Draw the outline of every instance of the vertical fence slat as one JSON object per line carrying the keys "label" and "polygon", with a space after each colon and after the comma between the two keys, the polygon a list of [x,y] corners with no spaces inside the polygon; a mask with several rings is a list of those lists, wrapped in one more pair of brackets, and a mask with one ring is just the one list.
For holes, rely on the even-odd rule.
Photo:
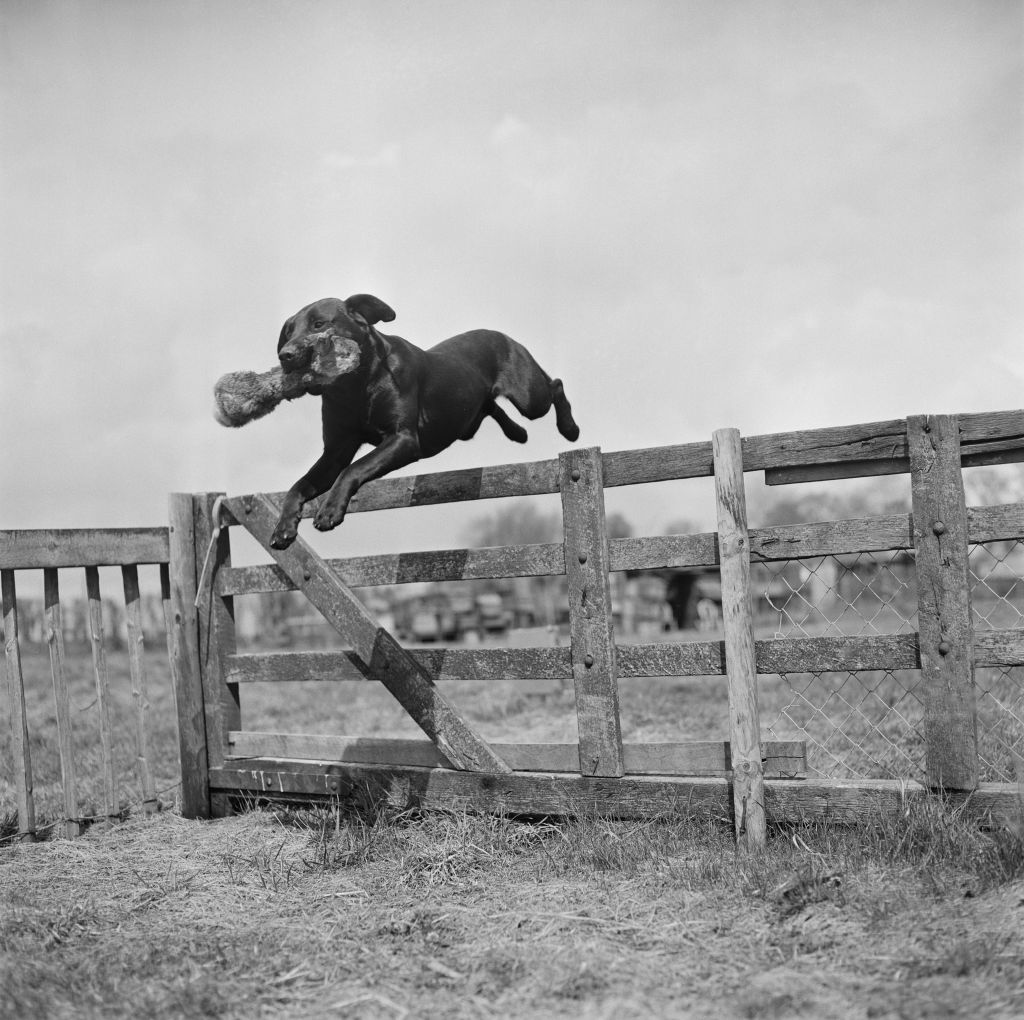
{"label": "vertical fence slat", "polygon": [[906,420],[911,479],[914,543],[916,556],[921,673],[923,691],[927,781],[932,787],[959,790],[975,790],[979,776],[976,708],[974,683],[968,535],[957,416],[913,416]]}
{"label": "vertical fence slat", "polygon": [[210,810],[204,705],[199,661],[197,612],[194,603],[196,594],[195,553],[192,494],[177,494],[169,497],[169,528],[170,562],[161,566],[161,589],[177,722],[181,777],[181,812],[185,818],[209,818]]}
{"label": "vertical fence slat", "polygon": [[766,836],[763,767],[761,753],[757,679],[750,582],[749,548],[740,433],[734,429],[721,429],[714,433],[712,442],[714,463],[724,631],[730,712],[730,738],[736,834],[739,846],[751,850],[763,847]]}
{"label": "vertical fence slat", "polygon": [[[215,593],[215,582],[219,569],[231,566],[229,528],[216,530],[213,520],[214,507],[221,493],[205,493],[195,495],[193,502],[195,569],[197,584],[203,583],[203,590],[199,592],[198,631],[200,672],[202,681],[206,742],[207,764],[210,769],[222,767],[227,753],[229,731],[241,729],[241,716],[238,684],[225,682],[224,663],[227,656],[236,652],[236,643],[233,598]],[[227,813],[227,804],[221,801],[211,801],[211,814],[218,816]],[[204,579],[203,568],[208,552],[210,563]]]}
{"label": "vertical fence slat", "polygon": [[65,656],[62,616],[59,597],[58,572],[56,568],[46,568],[44,572],[44,598],[45,634],[49,652],[53,687],[58,748],[62,780],[64,811],[63,831],[66,838],[75,838],[79,833],[77,787],[71,728],[70,695],[64,668]]}
{"label": "vertical fence slat", "polygon": [[560,453],[559,462],[566,573],[568,581],[571,652],[578,723],[580,768],[583,775],[617,777],[625,774],[619,708],[616,653],[612,626],[608,551],[601,452],[597,447]]}
{"label": "vertical fence slat", "polygon": [[0,570],[0,588],[4,622],[6,667],[11,715],[12,742],[19,829],[19,835],[22,841],[34,841],[36,830],[33,783],[23,676],[20,651],[15,573],[12,569]]}
{"label": "vertical fence slat", "polygon": [[113,737],[110,712],[109,675],[107,667],[99,576],[97,567],[85,567],[89,623],[89,630],[99,717],[105,803],[104,810],[109,821],[118,821],[120,814],[116,786],[112,742]]}
{"label": "vertical fence slat", "polygon": [[154,782],[150,765],[148,749],[148,707],[141,600],[137,565],[122,565],[122,575],[125,599],[127,642],[131,683],[131,692],[135,715],[138,776],[143,796],[143,808],[146,813],[154,813],[158,808]]}

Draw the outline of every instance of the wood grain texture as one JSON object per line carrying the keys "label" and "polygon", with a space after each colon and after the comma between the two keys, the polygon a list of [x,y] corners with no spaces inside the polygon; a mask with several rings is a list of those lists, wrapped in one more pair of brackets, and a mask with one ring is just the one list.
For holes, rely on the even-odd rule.
{"label": "wood grain texture", "polygon": [[54,696],[55,719],[62,788],[64,820],[60,827],[65,837],[74,839],[79,833],[76,769],[73,750],[70,695],[65,672],[65,652],[59,590],[58,572],[56,568],[46,568],[44,572],[44,610],[45,632],[49,655]]}
{"label": "wood grain texture", "polygon": [[0,568],[45,568],[157,563],[166,562],[168,558],[168,537],[166,527],[149,528],[0,530]]}
{"label": "wood grain texture", "polygon": [[268,549],[279,512],[267,497],[256,496],[228,502],[231,512],[274,558],[331,625],[352,642],[353,650],[370,674],[379,679],[450,762],[458,768],[486,772],[501,773],[509,769],[466,723],[438,690],[431,676],[398,643],[388,632],[378,626],[359,601],[300,536],[287,550]]}
{"label": "wood grain texture", "polygon": [[[226,795],[241,793],[257,798],[329,802],[356,796],[401,809],[464,809],[530,816],[568,816],[632,818],[696,814],[723,817],[731,813],[731,785],[723,778],[626,776],[618,779],[564,774],[511,773],[495,777],[438,768],[249,759],[214,770],[210,775],[214,789]],[[933,796],[923,785],[899,780],[834,781],[819,786],[801,780],[765,780],[765,808],[767,817],[777,823],[794,823],[814,819],[849,825],[876,824],[880,814],[904,810],[909,803],[926,800]],[[980,823],[990,827],[1019,824],[1019,804],[1016,784],[984,783],[971,794],[948,793],[948,800]]]}
{"label": "wood grain texture", "polygon": [[[247,758],[267,758],[442,767],[451,765],[430,741],[393,738],[251,732],[239,732],[230,734],[231,760]],[[657,742],[623,744],[625,774],[726,776],[732,768],[729,743],[724,741],[694,741],[685,743]],[[576,743],[492,743],[492,749],[515,771],[579,773],[579,749]],[[776,777],[797,778],[806,774],[806,747],[801,741],[764,742],[761,749],[765,773]]]}
{"label": "wood grain texture", "polygon": [[959,428],[956,416],[916,416],[907,420],[917,573],[918,614],[928,782],[937,788],[972,790],[978,783],[977,726],[973,673],[973,642],[970,597],[967,518],[961,470]]}
{"label": "wood grain texture", "polygon": [[169,658],[175,697],[182,782],[182,815],[187,818],[210,818],[210,808],[205,710],[199,651],[198,611],[195,606],[197,577],[193,503],[192,494],[170,494],[168,505],[169,523],[169,565],[161,570],[161,577]]}
{"label": "wood grain texture", "polygon": [[147,681],[145,663],[141,600],[137,565],[123,565],[122,574],[126,612],[126,623],[131,691],[135,720],[136,754],[136,765],[143,798],[143,809],[145,813],[154,813],[158,808],[155,787],[149,760],[148,714]]}
{"label": "wood grain texture", "polygon": [[766,836],[763,771],[760,754],[760,727],[757,688],[757,673],[750,586],[750,557],[743,472],[743,454],[739,432],[734,429],[722,429],[713,434],[713,445],[725,650],[729,694],[730,738],[733,768],[733,798],[738,846],[746,850],[757,850],[764,846]]}
{"label": "wood grain texture", "polygon": [[3,610],[6,672],[10,712],[14,782],[19,826],[18,836],[21,841],[34,841],[36,833],[35,806],[31,757],[20,646],[16,582],[14,570],[0,569],[0,601]]}
{"label": "wood grain texture", "polygon": [[104,811],[110,821],[119,821],[120,811],[113,757],[113,739],[109,684],[109,673],[107,665],[100,585],[97,566],[85,567],[90,641],[99,720],[104,794]]}
{"label": "wood grain texture", "polygon": [[618,676],[613,632],[602,460],[599,448],[586,448],[561,454],[559,459],[564,541],[565,572],[567,577],[572,668],[575,691],[579,741],[579,766],[582,774],[592,776],[621,776],[624,771],[618,692]]}
{"label": "wood grain texture", "polygon": [[[224,674],[224,660],[236,652],[236,642],[233,598],[217,594],[214,582],[220,570],[230,566],[231,554],[228,528],[222,526],[218,532],[213,519],[214,509],[222,493],[204,493],[194,495],[192,505],[196,585],[202,585],[196,617],[198,626],[198,648],[204,707],[207,764],[209,768],[221,762],[226,754],[228,732],[240,728],[240,705],[237,685],[229,681]],[[209,555],[209,578],[203,579],[203,568]],[[211,801],[211,811],[217,807]]]}

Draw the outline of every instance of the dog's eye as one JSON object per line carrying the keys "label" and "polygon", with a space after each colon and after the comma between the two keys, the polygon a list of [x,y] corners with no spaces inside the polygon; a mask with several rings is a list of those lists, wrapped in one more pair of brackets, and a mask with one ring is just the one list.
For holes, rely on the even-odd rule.
{"label": "dog's eye", "polygon": [[325,324],[324,320],[317,318],[312,321],[311,325],[314,330],[318,330],[322,329]]}

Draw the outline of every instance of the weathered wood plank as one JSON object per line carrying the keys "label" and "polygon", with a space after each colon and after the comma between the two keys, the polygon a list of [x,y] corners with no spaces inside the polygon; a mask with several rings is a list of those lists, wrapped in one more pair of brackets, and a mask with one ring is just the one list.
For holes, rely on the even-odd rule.
{"label": "weathered wood plank", "polygon": [[121,568],[125,599],[127,636],[131,693],[135,716],[136,760],[145,813],[153,813],[159,809],[149,759],[149,748],[148,705],[141,603],[137,565],[126,565]]}
{"label": "weathered wood plank", "polygon": [[743,473],[743,454],[739,432],[734,429],[719,429],[713,435],[717,520],[721,566],[722,608],[729,696],[730,736],[733,765],[733,796],[737,843],[743,850],[758,850],[765,844],[764,780],[760,752],[760,728],[757,689],[757,673],[750,586],[750,558]]}
{"label": "weathered wood plank", "polygon": [[168,554],[168,537],[166,527],[149,528],[0,530],[0,568],[44,568],[100,566],[167,562]]}
{"label": "weathered wood plank", "polygon": [[44,614],[53,688],[58,749],[61,773],[64,819],[61,829],[66,838],[74,838],[80,833],[76,772],[73,750],[70,703],[70,694],[64,669],[65,652],[59,590],[58,572],[56,568],[46,568],[44,572]]}
{"label": "weathered wood plank", "polygon": [[956,416],[915,416],[907,420],[917,573],[918,608],[927,777],[932,786],[949,789],[972,790],[978,784],[977,725],[973,677],[973,652],[967,519],[961,470],[959,430]]}
{"label": "weathered wood plank", "polygon": [[[903,419],[747,437],[742,440],[745,471],[765,471],[770,482],[789,469],[808,471],[855,465],[854,472],[824,474],[820,477],[849,477],[855,474],[878,474],[890,470],[908,471],[905,423]],[[551,460],[377,479],[362,487],[350,505],[348,513],[470,500],[558,492],[558,464]],[[707,441],[612,452],[602,454],[605,485],[611,487],[707,476],[713,473],[712,447]],[[1024,410],[962,415],[964,455],[973,463],[1014,462],[1016,453],[1024,449]],[[304,517],[314,516],[320,501],[313,501],[304,508]],[[271,494],[271,500],[279,505],[284,493]],[[807,480],[812,476],[805,474],[791,480]]]}
{"label": "weathered wood plank", "polygon": [[19,634],[16,582],[14,570],[0,568],[0,600],[3,612],[6,668],[11,722],[14,781],[17,802],[19,837],[23,842],[35,841],[36,827],[32,769]]}
{"label": "weathered wood plank", "polygon": [[975,507],[967,507],[968,540],[972,543],[981,543],[1011,539],[1024,538],[1024,502],[1003,505]]}
{"label": "weathered wood plank", "polygon": [[[493,680],[515,678],[562,680],[572,676],[569,648],[494,648],[460,647],[454,648],[416,647],[405,649],[436,681],[463,680]],[[332,651],[245,653],[229,656],[226,663],[226,674],[231,682],[359,681],[369,679],[367,666],[352,649]]]}
{"label": "weathered wood plank", "polygon": [[752,529],[749,534],[751,560],[763,562],[904,549],[912,547],[911,528],[908,514],[875,517]]}
{"label": "weathered wood plank", "polygon": [[569,451],[559,456],[560,482],[564,536],[565,572],[567,576],[570,640],[579,740],[579,766],[582,774],[592,776],[621,776],[624,769],[617,680],[616,650],[612,628],[608,546],[604,501],[604,485],[600,450],[596,447]]}
{"label": "weathered wood plank", "polygon": [[231,512],[261,544],[271,552],[277,562],[302,589],[309,600],[342,635],[352,641],[354,651],[373,675],[377,676],[427,735],[455,767],[495,773],[507,772],[507,767],[473,731],[440,693],[429,674],[384,630],[380,628],[357,599],[300,536],[288,550],[269,549],[269,542],[279,513],[267,497],[256,496],[228,502]]}
{"label": "weathered wood plank", "polygon": [[[904,437],[896,434],[906,423],[892,421],[789,435],[789,441],[800,447],[798,456],[792,457],[779,450],[786,463],[777,463],[773,453],[768,456],[764,465],[766,482],[771,485],[908,472],[910,468],[909,453]],[[971,466],[1021,462],[1024,458],[1024,410],[961,415],[961,466]],[[772,442],[787,436],[759,437],[752,442],[758,447],[757,456],[766,453]]]}
{"label": "weathered wood plank", "polygon": [[[711,813],[719,817],[730,814],[731,794],[729,781],[714,777],[665,777],[631,776],[611,778],[516,772],[494,777],[447,769],[251,759],[212,771],[212,786],[226,794],[237,792],[270,799],[333,800],[357,795],[401,809],[431,808],[496,811],[511,815],[640,818],[678,814]],[[901,781],[834,781],[820,786],[799,780],[765,780],[765,815],[777,824],[817,818],[841,824],[860,825],[876,821],[880,812],[905,810],[908,803],[933,797],[920,783]],[[962,804],[966,815],[992,827],[1019,823],[1019,804],[1016,784],[985,784],[970,794],[948,794],[951,803]]]}
{"label": "weathered wood plank", "polygon": [[976,667],[1011,667],[1024,665],[1024,630],[1014,629],[1010,630],[974,631],[974,663]]}
{"label": "weathered wood plank", "polygon": [[210,818],[210,808],[205,711],[199,650],[199,626],[196,605],[196,551],[192,494],[170,494],[168,505],[170,546],[169,564],[161,569],[161,584],[176,710],[182,783],[182,815],[187,818]]}
{"label": "weathered wood plank", "polygon": [[109,674],[107,666],[98,567],[85,567],[90,641],[99,718],[105,813],[109,821],[119,821],[120,812],[113,758],[113,734],[110,707]]}
{"label": "weathered wood plank", "polygon": [[[240,728],[240,705],[237,685],[228,681],[224,675],[224,661],[236,651],[236,642],[233,598],[216,594],[215,581],[218,571],[230,566],[231,554],[228,528],[221,524],[218,500],[224,499],[222,493],[205,493],[193,496],[193,524],[196,585],[202,587],[198,592],[198,643],[204,707],[207,762],[209,769],[220,763],[227,751],[227,736],[230,731]],[[211,801],[211,813],[220,815],[220,805]],[[209,556],[208,577],[204,578],[203,571]]]}
{"label": "weathered wood plank", "polygon": [[[564,560],[561,543],[491,548],[428,551],[324,560],[347,587],[359,587],[427,581],[442,581],[556,575],[564,573]],[[218,580],[218,591],[224,596],[287,590],[293,590],[297,587],[278,565],[269,564],[260,566],[236,567],[221,571]]]}
{"label": "weathered wood plank", "polygon": [[[394,738],[252,732],[231,733],[229,740],[232,760],[249,757],[403,765],[451,768],[442,753],[429,741]],[[655,742],[623,744],[625,774],[668,775],[726,775],[731,769],[730,747],[726,741],[695,741],[686,743]],[[514,771],[547,772],[579,772],[579,749],[576,743],[496,743],[491,746]],[[796,779],[806,773],[806,747],[801,741],[777,741],[762,743],[761,752],[766,775]]]}
{"label": "weathered wood plank", "polygon": [[[830,637],[767,639],[754,641],[757,674],[916,669],[920,666],[916,633],[857,637]],[[571,680],[572,668],[569,648],[407,647],[406,651],[438,682],[465,680],[492,681],[512,679]],[[227,656],[224,673],[229,683],[362,681],[368,679],[366,668],[352,650],[244,653]],[[619,678],[725,675],[725,649],[723,641],[616,645]],[[1008,660],[1020,651],[1010,631],[1000,646],[996,637],[979,636],[978,642],[991,641],[991,654],[1001,661],[986,664],[1017,664]]]}

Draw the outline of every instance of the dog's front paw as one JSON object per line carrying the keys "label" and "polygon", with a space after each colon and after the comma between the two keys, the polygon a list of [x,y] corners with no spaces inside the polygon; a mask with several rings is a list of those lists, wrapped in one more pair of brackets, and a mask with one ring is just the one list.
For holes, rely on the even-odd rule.
{"label": "dog's front paw", "polygon": [[281,550],[287,549],[294,542],[297,537],[297,528],[295,524],[288,522],[280,521],[276,527],[270,539],[270,547],[274,549]]}
{"label": "dog's front paw", "polygon": [[313,519],[313,524],[316,529],[322,532],[329,531],[338,526],[343,520],[345,515],[343,510],[328,503],[324,503],[319,509]]}

